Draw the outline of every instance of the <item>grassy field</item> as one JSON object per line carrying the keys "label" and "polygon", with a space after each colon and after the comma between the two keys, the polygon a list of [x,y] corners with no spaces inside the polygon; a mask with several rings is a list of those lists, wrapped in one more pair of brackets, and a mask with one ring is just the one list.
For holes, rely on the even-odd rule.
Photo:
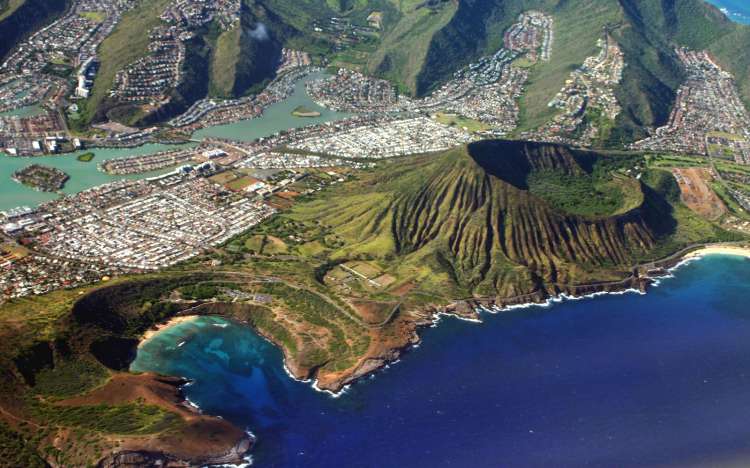
{"label": "grassy field", "polygon": [[235,81],[236,66],[240,49],[240,43],[241,29],[238,25],[229,30],[222,32],[217,39],[215,49],[211,61],[211,72],[212,94],[217,96],[226,97],[231,96],[233,92]]}
{"label": "grassy field", "polygon": [[478,121],[454,114],[449,114],[440,112],[435,114],[435,120],[443,124],[463,128],[470,132],[475,132],[484,131],[490,129],[490,126]]}
{"label": "grassy field", "polygon": [[680,155],[666,154],[651,154],[646,156],[647,167],[658,168],[689,167],[707,167],[709,164],[709,160],[704,157],[696,157]]}
{"label": "grassy field", "polygon": [[88,12],[84,12],[79,15],[82,17],[88,19],[96,23],[102,23],[106,18],[106,12],[100,11],[92,11]]}

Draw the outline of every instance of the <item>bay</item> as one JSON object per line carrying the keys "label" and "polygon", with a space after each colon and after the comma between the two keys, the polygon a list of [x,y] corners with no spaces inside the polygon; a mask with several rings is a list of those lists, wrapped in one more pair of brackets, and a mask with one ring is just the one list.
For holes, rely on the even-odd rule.
{"label": "bay", "polygon": [[[344,119],[353,114],[333,111],[318,105],[308,96],[304,83],[327,76],[324,72],[314,72],[296,82],[293,93],[285,99],[268,107],[260,117],[253,119],[243,120],[233,123],[213,126],[196,131],[192,138],[201,139],[208,137],[218,137],[241,141],[250,141],[260,138],[269,136],[280,131]],[[320,116],[314,117],[296,117],[291,114],[299,105],[314,111],[320,112]]]}
{"label": "bay", "polygon": [[[148,144],[133,148],[95,148],[66,154],[28,157],[13,157],[0,153],[0,211],[20,206],[34,207],[44,202],[52,200],[58,197],[57,193],[41,192],[16,182],[11,179],[13,172],[33,164],[39,164],[60,169],[70,176],[62,191],[66,194],[74,194],[92,187],[122,179],[138,179],[148,177],[168,171],[168,169],[141,174],[136,174],[120,176],[109,175],[97,169],[97,164],[104,160],[159,152],[185,146],[155,144]],[[76,156],[89,151],[95,153],[95,158],[89,162],[78,161]]]}
{"label": "bay", "polygon": [[363,466],[435,467],[450,466],[574,467],[589,466],[747,466],[750,461],[750,318],[746,299],[750,293],[750,259],[713,255],[684,266],[647,294],[613,295],[486,315],[481,325],[445,318],[436,327],[422,331],[423,344],[407,353],[400,362],[353,385],[342,397],[333,398],[285,375],[280,351],[245,326],[216,317],[205,317],[173,326],[141,346],[131,369],[153,371],[195,379],[184,393],[206,413],[219,415],[251,430],[259,439],[252,454],[257,466],[296,467]]}

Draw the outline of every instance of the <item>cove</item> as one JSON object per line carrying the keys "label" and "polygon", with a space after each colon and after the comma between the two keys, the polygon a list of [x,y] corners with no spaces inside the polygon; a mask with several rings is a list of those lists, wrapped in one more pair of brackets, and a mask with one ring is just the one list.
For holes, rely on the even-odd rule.
{"label": "cove", "polygon": [[[242,141],[250,141],[275,134],[280,131],[344,119],[353,115],[348,113],[334,111],[317,105],[306,92],[305,83],[327,76],[325,72],[314,72],[299,80],[295,83],[293,92],[285,99],[268,107],[259,118],[244,120],[228,124],[212,126],[195,132],[192,138],[203,139],[207,137],[216,137]],[[296,117],[291,114],[299,105],[310,110],[319,112],[321,116],[313,117]]]}
{"label": "cove", "polygon": [[712,255],[685,265],[647,294],[610,295],[485,315],[482,325],[447,318],[422,333],[423,343],[393,366],[359,382],[338,398],[314,391],[309,384],[293,381],[283,370],[281,352],[246,327],[217,317],[203,317],[170,327],[142,345],[131,369],[189,377],[195,381],[184,389],[188,398],[208,414],[219,415],[251,431],[259,438],[252,454],[256,465],[277,467],[382,466],[428,467],[457,466],[567,467],[598,466],[748,466],[750,459],[750,313],[746,299],[750,294],[750,260],[739,257]]}

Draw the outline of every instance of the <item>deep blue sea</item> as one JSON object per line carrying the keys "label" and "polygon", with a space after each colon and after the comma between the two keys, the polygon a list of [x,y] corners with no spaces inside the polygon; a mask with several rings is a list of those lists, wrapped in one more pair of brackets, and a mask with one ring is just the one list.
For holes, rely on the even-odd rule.
{"label": "deep blue sea", "polygon": [[174,326],[143,345],[132,368],[195,378],[185,393],[207,413],[219,415],[251,430],[257,437],[253,466],[292,467],[629,467],[750,466],[750,260],[738,257],[712,256],[685,265],[647,294],[612,295],[487,315],[482,325],[446,318],[422,334],[423,343],[389,368],[359,382],[338,399],[315,391],[307,384],[291,380],[283,370],[281,353],[247,328],[219,318],[202,318]]}
{"label": "deep blue sea", "polygon": [[728,17],[734,21],[745,24],[750,24],[750,0],[705,0],[709,3],[721,9],[726,13]]}

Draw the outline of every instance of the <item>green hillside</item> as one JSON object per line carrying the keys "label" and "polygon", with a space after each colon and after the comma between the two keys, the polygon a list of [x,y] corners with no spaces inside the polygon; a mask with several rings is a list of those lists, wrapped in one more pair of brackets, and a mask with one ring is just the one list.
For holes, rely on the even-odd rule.
{"label": "green hillside", "polygon": [[[561,146],[495,141],[486,141],[436,156],[401,161],[318,201],[296,205],[287,216],[305,225],[318,222],[344,240],[342,247],[329,252],[332,260],[363,257],[378,259],[395,278],[418,280],[429,290],[452,291],[456,294],[511,295],[604,279],[622,278],[636,262],[676,246],[673,236],[691,215],[671,204],[662,193],[638,182],[625,172],[642,162],[639,155],[607,155],[571,150]],[[702,236],[723,236],[721,231],[698,219],[701,229],[683,229],[681,242],[702,240]]]}
{"label": "green hillside", "polygon": [[107,112],[117,103],[107,102],[108,95],[113,85],[117,72],[142,57],[147,53],[149,41],[148,31],[160,24],[159,16],[169,3],[169,0],[159,0],[151,1],[141,0],[136,7],[126,12],[111,35],[106,38],[98,48],[98,57],[100,61],[100,66],[90,96],[81,107],[81,125],[91,122],[105,119]]}
{"label": "green hillside", "polygon": [[[750,56],[743,47],[750,42],[750,27],[729,22],[718,10],[700,0],[466,0],[458,2],[445,0],[359,1],[327,0],[244,0],[241,26],[222,32],[210,27],[201,32],[195,47],[207,48],[193,56],[207,59],[191,65],[194,69],[210,69],[203,81],[210,82],[206,90],[181,88],[174,101],[188,103],[206,93],[223,98],[244,95],[272,76],[274,63],[282,46],[307,50],[317,58],[326,58],[332,65],[354,68],[392,80],[405,94],[425,95],[445,81],[459,68],[500,48],[504,32],[522,12],[534,9],[548,13],[554,18],[554,39],[550,61],[534,65],[521,102],[520,131],[538,128],[556,112],[547,105],[575,69],[598,51],[596,42],[607,30],[624,52],[626,66],[621,85],[615,90],[623,110],[604,144],[615,147],[645,136],[645,128],[664,124],[672,108],[675,92],[685,76],[673,49],[679,46],[710,50],[720,64],[735,75],[742,97],[750,104]],[[117,103],[106,98],[116,72],[145,53],[148,41],[144,32],[159,23],[158,14],[165,6],[164,0],[138,3],[100,48],[102,66],[91,97],[83,109],[84,123],[103,119]],[[137,111],[114,112],[132,123],[159,120],[180,109],[179,105],[144,120]],[[254,40],[252,32],[261,23],[271,36],[268,42]],[[377,12],[381,25],[373,27],[366,18]]]}
{"label": "green hillside", "polygon": [[[403,1],[389,7],[377,2],[318,2],[307,0],[304,8],[295,8],[286,0],[261,0],[304,36],[316,37],[310,31],[313,20],[323,21],[339,15],[362,23],[362,17],[374,10],[385,12],[385,24],[376,42],[355,45],[343,52],[328,51],[335,64],[354,67],[392,80],[405,92],[424,96],[449,78],[458,68],[501,47],[503,33],[523,11],[534,9],[545,11],[553,16],[555,37],[550,61],[537,64],[533,69],[525,94],[521,101],[521,130],[536,128],[550,118],[554,111],[547,106],[573,70],[587,58],[597,53],[596,42],[607,29],[619,43],[625,55],[626,68],[617,95],[624,108],[607,143],[614,146],[645,136],[644,128],[662,125],[669,115],[676,91],[683,79],[682,67],[674,53],[675,46],[710,49],[722,66],[735,75],[744,99],[750,103],[750,58],[743,47],[750,42],[750,27],[729,22],[717,9],[700,0],[468,0],[458,2],[429,2]],[[319,42],[313,50],[321,53]]]}
{"label": "green hillside", "polygon": [[[178,88],[172,91],[169,105],[148,114],[144,113],[137,105],[121,103],[109,96],[117,72],[147,54],[149,41],[148,35],[143,33],[160,24],[159,16],[169,2],[165,0],[143,1],[125,14],[113,33],[101,44],[98,50],[101,63],[90,98],[83,105],[81,121],[75,125],[81,129],[85,124],[110,118],[129,125],[147,125],[166,120],[182,111],[195,101],[210,94],[223,97],[234,97],[243,95],[252,87],[272,77],[281,49],[280,39],[293,35],[293,30],[262,5],[255,3],[243,6],[240,24],[228,31],[221,31],[213,23],[197,31],[196,37],[187,43],[187,52],[183,72],[185,78]],[[260,40],[253,37],[253,32],[261,22],[268,30],[268,36]]]}

